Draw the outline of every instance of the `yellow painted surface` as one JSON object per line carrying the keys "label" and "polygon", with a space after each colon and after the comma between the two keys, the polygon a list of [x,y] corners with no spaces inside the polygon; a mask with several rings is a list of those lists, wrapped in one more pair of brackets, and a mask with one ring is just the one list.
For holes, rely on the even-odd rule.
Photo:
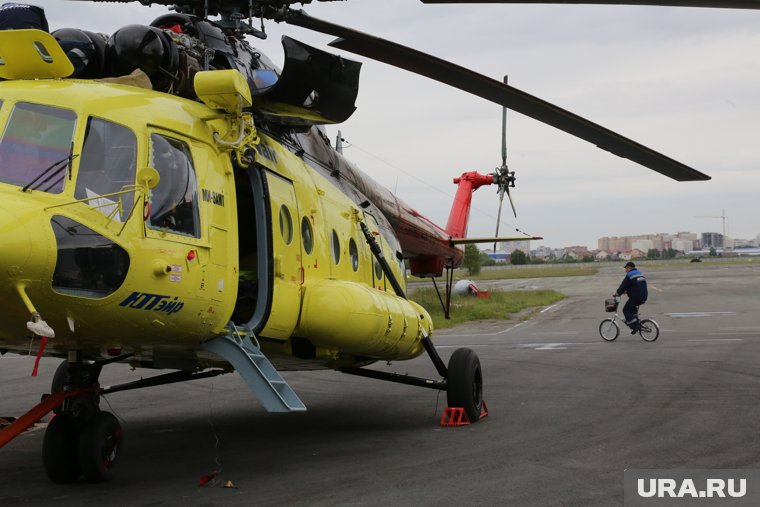
{"label": "yellow painted surface", "polygon": [[382,359],[407,359],[418,356],[423,350],[420,342],[423,323],[430,320],[426,312],[407,301],[389,293],[377,290],[360,283],[326,279],[307,284],[302,313],[302,324],[298,331],[308,337],[317,346],[340,350],[346,353]]}
{"label": "yellow painted surface", "polygon": [[231,113],[237,111],[239,107],[246,108],[251,106],[252,102],[250,90],[242,74],[236,70],[219,70],[217,71],[199,71],[194,78],[194,86],[196,93],[201,100],[212,109],[221,109]]}
{"label": "yellow painted surface", "polygon": [[72,74],[74,68],[56,40],[51,34],[40,30],[28,29],[24,30],[0,30],[0,78],[7,79],[62,78]]}
{"label": "yellow painted surface", "polygon": [[[73,153],[81,154],[88,116],[103,119],[129,129],[137,138],[136,171],[151,166],[151,134],[159,134],[185,144],[191,153],[197,178],[199,237],[151,225],[142,219],[149,193],[146,185],[135,184],[127,193],[129,217],[120,222],[89,203],[73,197],[81,159],[75,157],[61,193],[24,192],[17,186],[0,183],[0,246],[3,260],[0,283],[0,345],[20,350],[29,346],[25,325],[30,312],[15,288],[22,283],[30,301],[57,333],[49,348],[62,353],[71,347],[90,351],[119,346],[136,352],[161,349],[192,356],[202,342],[222,333],[235,307],[239,274],[237,208],[230,152],[214,144],[214,131],[224,131],[224,120],[204,104],[135,87],[78,80],[0,81],[0,127],[5,124],[16,101],[68,108],[77,114]],[[407,359],[421,354],[421,327],[431,332],[429,316],[422,308],[393,294],[384,274],[379,271],[358,225],[363,222],[374,232],[397,279],[404,285],[402,269],[375,223],[330,181],[272,138],[261,132],[254,166],[246,170],[262,172],[266,182],[272,251],[259,251],[272,270],[271,305],[259,337],[279,342],[285,352],[292,337],[307,338],[317,347],[317,361],[345,358]],[[77,221],[122,247],[129,254],[130,268],[123,284],[112,294],[98,298],[59,293],[50,286],[58,252],[49,221],[57,215]],[[302,233],[308,228],[312,246],[308,251]]]}

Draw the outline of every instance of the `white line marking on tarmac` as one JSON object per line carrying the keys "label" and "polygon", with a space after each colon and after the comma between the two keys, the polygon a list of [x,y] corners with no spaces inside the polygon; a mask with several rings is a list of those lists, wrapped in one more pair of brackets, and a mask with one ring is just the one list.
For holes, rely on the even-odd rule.
{"label": "white line marking on tarmac", "polygon": [[[500,331],[489,333],[479,333],[475,332],[473,334],[477,334],[477,336],[497,336],[508,333],[510,331],[521,326],[525,323],[523,321],[512,326]],[[465,335],[461,334],[454,334],[438,333],[438,336],[455,337],[465,337],[472,336],[472,334],[468,334]]]}
{"label": "white line marking on tarmac", "polygon": [[501,331],[498,331],[494,333],[488,333],[484,336],[503,334],[507,333],[518,327],[522,326],[525,322],[519,322],[513,326],[508,328]]}
{"label": "white line marking on tarmac", "polygon": [[558,304],[555,304],[548,307],[547,307],[540,311],[540,313],[544,313],[551,310],[552,309],[558,306]]}
{"label": "white line marking on tarmac", "polygon": [[533,332],[529,334],[533,335],[578,335],[580,331],[556,331],[552,332]]}
{"label": "white line marking on tarmac", "polygon": [[[743,339],[729,338],[717,338],[713,339],[690,339],[687,341],[694,342],[740,342],[744,341]],[[710,334],[713,335],[713,333]]]}
{"label": "white line marking on tarmac", "polygon": [[737,312],[678,312],[674,313],[665,313],[666,316],[675,317],[705,317],[719,315],[737,315]]}
{"label": "white line marking on tarmac", "polygon": [[546,343],[527,343],[515,344],[519,347],[524,348],[533,348],[536,350],[562,350],[567,348],[567,346],[584,345],[596,345],[604,342],[598,341],[600,342],[568,342]]}
{"label": "white line marking on tarmac", "polygon": [[485,347],[489,347],[492,345],[486,344],[477,344],[455,345],[438,345],[436,344],[435,348],[439,349],[452,348],[466,347],[470,348]]}
{"label": "white line marking on tarmac", "polygon": [[533,348],[536,350],[562,350],[567,348],[566,345],[571,345],[568,343],[533,343],[531,344],[518,344],[519,347],[526,348]]}

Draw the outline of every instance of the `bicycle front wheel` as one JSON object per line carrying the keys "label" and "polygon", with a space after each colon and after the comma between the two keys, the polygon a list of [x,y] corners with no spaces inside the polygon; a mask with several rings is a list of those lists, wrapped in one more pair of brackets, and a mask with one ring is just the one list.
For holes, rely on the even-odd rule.
{"label": "bicycle front wheel", "polygon": [[658,324],[654,321],[650,319],[643,319],[640,324],[640,328],[639,333],[643,340],[650,342],[657,340],[659,333],[659,328]]}
{"label": "bicycle front wheel", "polygon": [[612,318],[608,318],[603,320],[600,324],[599,328],[599,332],[602,338],[607,341],[614,341],[619,335],[620,329],[616,322]]}

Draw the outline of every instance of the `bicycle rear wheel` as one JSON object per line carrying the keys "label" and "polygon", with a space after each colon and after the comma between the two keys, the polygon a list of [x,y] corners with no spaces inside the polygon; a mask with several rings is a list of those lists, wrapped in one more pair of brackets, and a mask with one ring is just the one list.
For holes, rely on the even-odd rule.
{"label": "bicycle rear wheel", "polygon": [[599,332],[602,338],[607,341],[614,341],[619,335],[620,329],[616,322],[612,318],[608,318],[603,320],[600,324],[599,328]]}
{"label": "bicycle rear wheel", "polygon": [[650,319],[643,319],[640,323],[640,328],[639,333],[643,340],[650,342],[657,340],[659,333],[659,328],[658,324],[654,321]]}

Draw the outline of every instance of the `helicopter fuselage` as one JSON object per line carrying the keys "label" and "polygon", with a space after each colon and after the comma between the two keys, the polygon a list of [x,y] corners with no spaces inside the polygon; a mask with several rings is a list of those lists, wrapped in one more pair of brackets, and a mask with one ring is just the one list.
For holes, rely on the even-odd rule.
{"label": "helicopter fuselage", "polygon": [[[1,247],[0,349],[27,353],[31,342],[25,324],[34,309],[56,333],[46,353],[62,356],[74,348],[90,359],[130,353],[133,365],[198,370],[222,361],[199,348],[202,343],[222,334],[229,321],[251,328],[276,365],[280,356],[292,367],[334,367],[362,364],[380,359],[408,359],[424,352],[419,339],[432,330],[429,316],[423,308],[388,291],[389,287],[358,227],[364,222],[378,239],[396,279],[404,284],[403,253],[385,218],[375,205],[358,205],[365,199],[354,184],[342,177],[317,169],[288,144],[288,135],[259,132],[254,160],[242,168],[214,138],[226,128],[224,115],[199,102],[136,87],[85,80],[0,81],[0,121],[4,135],[0,141]],[[161,179],[150,191],[139,182],[146,167],[156,170]],[[318,130],[313,127],[311,133],[291,136],[291,141],[320,143]],[[348,167],[340,157],[334,159],[336,169]]]}

